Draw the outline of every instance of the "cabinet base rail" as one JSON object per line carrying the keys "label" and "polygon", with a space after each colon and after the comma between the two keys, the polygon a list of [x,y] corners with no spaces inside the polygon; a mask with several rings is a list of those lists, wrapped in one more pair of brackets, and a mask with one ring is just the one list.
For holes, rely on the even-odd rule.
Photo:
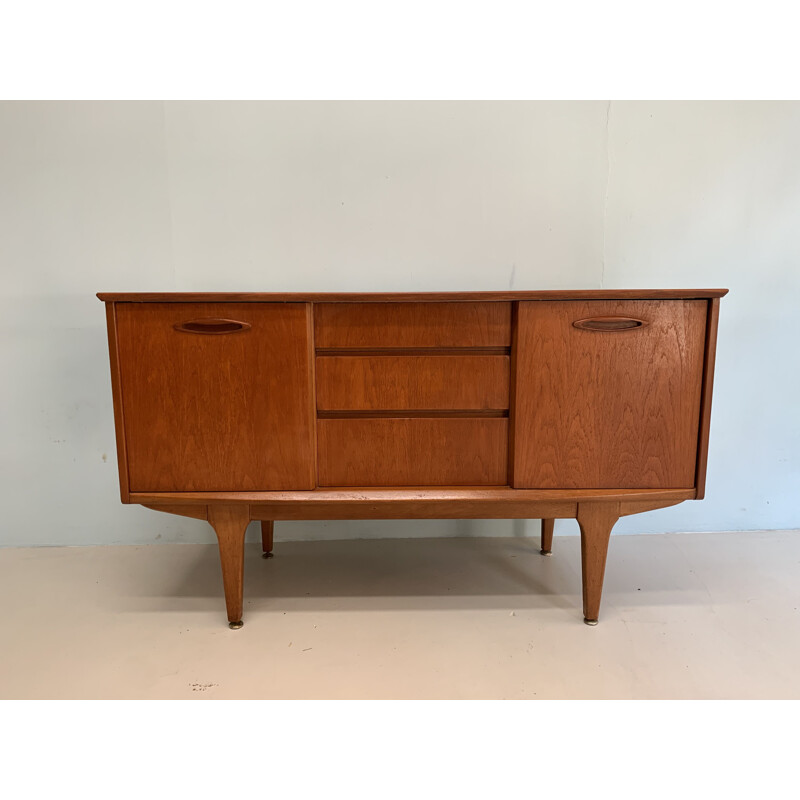
{"label": "cabinet base rail", "polygon": [[159,511],[209,521],[218,539],[229,628],[242,628],[244,557],[245,532],[251,520],[261,520],[263,557],[272,557],[274,520],[356,519],[433,519],[437,518],[510,519],[523,518],[542,519],[540,553],[548,556],[552,553],[554,520],[558,518],[576,518],[580,527],[583,607],[584,623],[595,626],[598,621],[610,534],[619,517],[674,505],[695,497],[695,490],[521,490],[499,489],[316,490],[307,492],[216,493],[181,493],[131,494],[131,501]]}

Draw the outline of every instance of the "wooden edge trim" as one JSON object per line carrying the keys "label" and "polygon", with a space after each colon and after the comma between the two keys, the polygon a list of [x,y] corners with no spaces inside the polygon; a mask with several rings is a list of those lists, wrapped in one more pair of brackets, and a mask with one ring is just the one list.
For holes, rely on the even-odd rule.
{"label": "wooden edge trim", "polygon": [[228,504],[237,503],[278,505],[296,503],[311,505],[322,503],[439,502],[460,502],[464,501],[506,503],[562,502],[571,503],[592,501],[597,502],[689,500],[695,497],[695,489],[630,489],[554,490],[514,489],[507,487],[418,487],[392,488],[327,487],[313,490],[299,490],[260,492],[135,492],[130,495],[131,502],[146,505]]}
{"label": "wooden edge trim", "polygon": [[310,302],[315,303],[402,302],[504,302],[522,300],[607,300],[658,299],[705,299],[725,296],[729,290],[721,288],[698,288],[694,289],[637,289],[615,290],[605,289],[571,290],[440,292],[414,293],[410,292],[380,293],[274,293],[252,292],[159,292],[131,293],[101,292],[96,295],[103,302]]}
{"label": "wooden edge trim", "polygon": [[701,399],[695,482],[697,492],[696,499],[704,499],[705,490],[709,441],[711,409],[715,363],[719,308],[719,298],[712,298],[708,302],[703,373],[703,383]]}
{"label": "wooden edge trim", "polygon": [[188,517],[201,520],[208,520],[208,506],[204,505],[196,505],[142,504],[147,508],[157,511]]}
{"label": "wooden edge trim", "polygon": [[117,458],[121,503],[130,503],[129,478],[121,379],[119,360],[117,336],[116,303],[110,301],[106,306],[106,312],[112,392]]}
{"label": "wooden edge trim", "polygon": [[[575,518],[577,511],[577,503],[542,501],[523,502],[474,500],[424,501],[416,504],[412,501],[386,501],[379,503],[333,500],[311,503],[305,501],[250,505],[250,519],[255,520],[321,520],[335,518],[387,518],[379,515],[391,514],[390,518],[446,518],[454,516],[466,518]],[[208,520],[208,506],[195,504],[143,504],[147,509],[202,520]],[[620,501],[620,517],[677,505],[683,500]],[[341,517],[342,513],[354,515]]]}
{"label": "wooden edge trim", "polygon": [[492,501],[488,500],[396,501],[370,502],[350,500],[309,503],[303,501],[271,504],[250,504],[250,519],[257,520],[405,519],[498,519],[575,518],[577,511],[577,502],[532,501]]}

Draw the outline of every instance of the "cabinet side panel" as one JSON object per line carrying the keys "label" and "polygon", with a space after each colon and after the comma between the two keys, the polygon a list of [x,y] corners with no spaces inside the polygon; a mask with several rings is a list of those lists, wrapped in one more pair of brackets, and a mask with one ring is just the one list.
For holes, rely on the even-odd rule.
{"label": "cabinet side panel", "polygon": [[310,474],[311,485],[315,488],[319,486],[318,475],[318,450],[317,415],[316,372],[314,310],[314,303],[305,303],[308,364],[308,383],[309,387],[308,398],[308,408],[307,413],[310,426],[311,448],[311,457]]}
{"label": "cabinet side panel", "polygon": [[120,495],[122,503],[129,503],[129,479],[125,429],[117,337],[116,303],[108,302],[106,306],[107,327],[114,416],[118,470],[120,489]]}
{"label": "cabinet side panel", "polygon": [[700,426],[698,440],[698,451],[696,481],[697,494],[695,499],[703,499],[705,492],[710,426],[711,409],[716,349],[719,308],[719,298],[714,298],[708,301],[708,312],[706,330],[706,336]]}
{"label": "cabinet side panel", "polygon": [[[167,303],[121,303],[117,309],[120,364],[131,491],[248,491],[315,488],[314,450],[313,371],[308,304],[230,303],[209,304]],[[243,323],[245,330],[209,335],[191,330],[209,319]]]}
{"label": "cabinet side panel", "polygon": [[[518,322],[513,486],[528,488],[693,488],[695,484],[707,305],[706,300],[647,300],[639,301],[533,301],[520,303]],[[643,326],[617,330],[606,329],[615,319],[644,321]],[[574,326],[590,319],[593,330]]]}

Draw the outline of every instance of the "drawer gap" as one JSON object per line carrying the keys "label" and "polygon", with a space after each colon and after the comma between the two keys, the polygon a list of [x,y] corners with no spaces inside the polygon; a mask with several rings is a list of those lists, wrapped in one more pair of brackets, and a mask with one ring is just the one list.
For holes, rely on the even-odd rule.
{"label": "drawer gap", "polygon": [[462,410],[442,409],[420,410],[338,410],[330,411],[318,410],[317,419],[360,419],[383,418],[506,418],[510,415],[508,409],[484,409]]}
{"label": "drawer gap", "polygon": [[497,347],[414,347],[350,348],[344,347],[316,348],[316,356],[407,356],[418,355],[422,356],[461,355],[510,355],[511,347],[495,346]]}

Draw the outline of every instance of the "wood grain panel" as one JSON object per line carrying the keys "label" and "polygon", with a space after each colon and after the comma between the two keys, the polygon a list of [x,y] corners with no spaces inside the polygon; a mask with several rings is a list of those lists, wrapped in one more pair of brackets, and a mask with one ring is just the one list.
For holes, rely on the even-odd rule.
{"label": "wood grain panel", "polygon": [[477,419],[396,419],[318,419],[318,480],[320,486],[388,486],[505,485],[507,478],[507,442],[508,420],[503,418]]}
{"label": "wood grain panel", "polygon": [[396,303],[382,302],[378,303],[323,303],[314,305],[315,337],[317,347],[387,348],[395,347],[477,347],[508,346],[510,342],[510,303]]}
{"label": "wood grain panel", "polygon": [[[523,302],[519,304],[516,355],[513,486],[534,488],[693,488],[697,453],[707,301],[701,300],[671,300],[667,301]],[[647,326],[623,331],[589,331],[573,328],[573,321],[594,316],[627,316],[647,321]]]}
{"label": "wood grain panel", "polygon": [[[314,452],[314,422],[310,306],[301,304],[120,304],[117,308],[117,334],[131,491],[201,491],[299,489],[315,487]],[[187,320],[210,317],[241,320],[251,326],[249,330],[223,335],[205,335],[176,331],[174,326]]]}
{"label": "wood grain panel", "polygon": [[451,409],[507,409],[509,398],[509,358],[505,356],[376,356],[364,357],[337,356],[316,358],[317,410]]}

